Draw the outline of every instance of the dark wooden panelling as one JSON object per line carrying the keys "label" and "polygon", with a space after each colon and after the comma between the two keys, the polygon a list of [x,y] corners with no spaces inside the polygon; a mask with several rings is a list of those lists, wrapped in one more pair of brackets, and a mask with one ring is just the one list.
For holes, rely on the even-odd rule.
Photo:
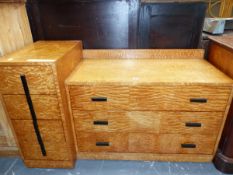
{"label": "dark wooden panelling", "polygon": [[142,3],[140,9],[139,32],[139,47],[142,48],[195,48],[198,46],[203,24],[203,20],[205,16],[206,4],[202,2],[194,3]]}
{"label": "dark wooden panelling", "polygon": [[[96,1],[92,0],[84,1],[59,1],[61,0],[55,1],[45,1],[41,0],[38,2],[34,2],[30,1],[27,3],[29,8],[29,13],[32,11],[38,10],[37,15],[35,14],[31,20],[34,23],[32,28],[38,28],[33,31],[33,35],[35,40],[41,39],[54,40],[76,39],[83,40],[84,48],[129,48],[129,42],[128,44],[129,36],[129,20],[130,10],[134,12],[134,8],[130,8],[129,4],[133,4],[130,6],[137,6],[135,1],[130,2],[126,0],[100,0]],[[35,26],[34,19],[38,21]],[[37,17],[40,16],[40,19]],[[35,30],[39,29],[39,31]]]}
{"label": "dark wooden panelling", "polygon": [[[122,48],[192,48],[196,47],[200,36],[205,9],[205,3],[157,3],[143,4],[140,9],[140,0],[27,0],[27,8],[34,40],[39,40],[43,39],[48,40],[70,40],[68,39],[82,40],[85,48],[101,49]],[[175,23],[179,24],[175,29],[176,35],[168,33],[171,29],[169,24],[174,25]],[[161,15],[158,20],[154,20],[151,16],[157,10]],[[158,29],[163,29],[162,33],[157,34]],[[177,12],[181,10],[181,15]],[[182,39],[179,38],[182,34]],[[141,14],[139,12],[141,8]],[[139,19],[139,13],[141,17]]]}

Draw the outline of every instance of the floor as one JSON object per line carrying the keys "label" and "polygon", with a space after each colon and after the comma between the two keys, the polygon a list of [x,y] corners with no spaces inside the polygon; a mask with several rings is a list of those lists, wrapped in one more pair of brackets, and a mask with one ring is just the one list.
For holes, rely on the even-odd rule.
{"label": "floor", "polygon": [[77,161],[74,169],[41,169],[33,168],[35,169],[26,168],[23,163],[21,159],[17,158],[0,158],[0,175],[224,175],[217,170],[216,170],[212,163],[190,163],[164,162],[142,161],[124,161],[90,160],[81,160]]}

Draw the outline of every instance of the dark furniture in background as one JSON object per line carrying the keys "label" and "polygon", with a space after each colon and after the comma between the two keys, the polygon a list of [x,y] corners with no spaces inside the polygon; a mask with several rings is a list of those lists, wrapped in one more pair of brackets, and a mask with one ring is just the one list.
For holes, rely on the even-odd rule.
{"label": "dark furniture in background", "polygon": [[140,0],[27,0],[27,10],[31,27],[34,40],[82,40],[85,48],[101,49],[122,48],[197,48],[201,33],[206,8],[206,4],[203,2],[167,3],[141,3]]}
{"label": "dark furniture in background", "polygon": [[[227,75],[232,78],[233,78],[233,35],[225,35],[227,36],[217,37],[210,37],[210,41],[209,52],[208,60],[215,66]],[[214,163],[216,167],[216,168],[225,173],[233,173],[233,103],[231,103],[230,109],[227,118],[226,122],[221,139],[218,149],[218,151],[214,159]]]}

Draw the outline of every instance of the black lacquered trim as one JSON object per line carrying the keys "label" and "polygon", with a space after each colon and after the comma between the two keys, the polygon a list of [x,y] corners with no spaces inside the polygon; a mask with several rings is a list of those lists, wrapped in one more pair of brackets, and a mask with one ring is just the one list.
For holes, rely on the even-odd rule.
{"label": "black lacquered trim", "polygon": [[110,146],[109,142],[96,142],[96,146]]}
{"label": "black lacquered trim", "polygon": [[92,97],[91,100],[95,102],[103,102],[107,101],[107,97]]}
{"label": "black lacquered trim", "polygon": [[190,102],[197,103],[207,103],[207,99],[205,98],[192,98],[191,97]]}
{"label": "black lacquered trim", "polygon": [[41,136],[38,125],[37,120],[36,114],[34,110],[33,104],[31,98],[30,93],[27,82],[26,77],[25,75],[20,75],[21,80],[24,90],[27,101],[31,115],[33,122],[34,130],[36,134],[37,139],[40,146],[41,150],[43,156],[46,156],[46,150],[42,139]]}
{"label": "black lacquered trim", "polygon": [[184,148],[196,148],[196,144],[192,144],[188,143],[189,144],[181,144],[181,147]]}

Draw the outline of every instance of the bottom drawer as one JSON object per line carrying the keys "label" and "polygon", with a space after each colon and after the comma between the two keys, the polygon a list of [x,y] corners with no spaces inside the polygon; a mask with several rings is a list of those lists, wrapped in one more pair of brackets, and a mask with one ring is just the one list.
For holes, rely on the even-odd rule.
{"label": "bottom drawer", "polygon": [[179,154],[212,154],[214,149],[216,138],[215,136],[203,135],[194,135],[196,136],[191,135],[173,134],[165,134],[137,133],[110,133],[106,132],[96,133],[78,132],[77,135],[78,148],[79,152],[120,152],[143,153],[148,153]]}
{"label": "bottom drawer", "polygon": [[199,154],[213,154],[214,149],[216,141],[216,136],[206,135],[191,135],[173,134],[164,134],[159,136],[159,152],[162,153],[177,153],[184,154],[188,153]]}
{"label": "bottom drawer", "polygon": [[24,159],[34,160],[69,160],[71,159],[70,152],[70,151],[66,142],[62,123],[60,120],[38,120],[38,125],[40,132],[45,148],[46,152],[46,156],[43,156],[39,145],[37,140],[32,121],[30,120],[12,120],[12,123],[19,143],[21,151],[23,155]]}
{"label": "bottom drawer", "polygon": [[106,133],[108,132],[100,133],[87,133],[83,132],[77,134],[78,150],[81,152],[127,152],[128,144],[128,134],[120,133]]}

